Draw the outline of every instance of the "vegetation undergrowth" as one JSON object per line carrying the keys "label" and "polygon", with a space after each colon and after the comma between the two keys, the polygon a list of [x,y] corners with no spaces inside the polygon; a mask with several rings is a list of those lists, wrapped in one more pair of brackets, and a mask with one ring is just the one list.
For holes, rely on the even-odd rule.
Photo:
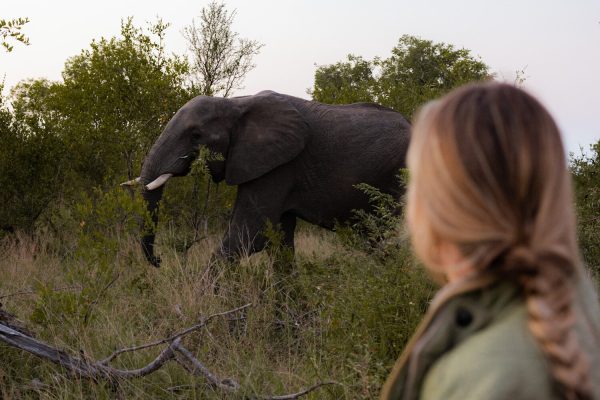
{"label": "vegetation undergrowth", "polygon": [[[408,245],[401,236],[384,244],[355,246],[362,232],[348,227],[335,234],[301,223],[298,230],[296,256],[292,259],[279,244],[280,236],[275,226],[267,233],[271,246],[270,251],[243,258],[239,263],[211,262],[211,251],[217,245],[220,231],[206,232],[206,238],[183,250],[178,244],[189,232],[165,229],[158,235],[163,264],[160,270],[149,266],[140,251],[136,231],[144,211],[137,199],[120,189],[96,195],[82,202],[69,218],[74,218],[72,237],[61,236],[61,242],[70,247],[69,252],[58,247],[52,234],[40,235],[15,234],[5,236],[0,243],[0,299],[5,309],[24,321],[37,337],[65,350],[96,360],[104,358],[117,349],[161,339],[198,322],[201,317],[251,303],[242,317],[217,319],[206,328],[187,337],[183,342],[219,377],[231,377],[239,381],[249,395],[289,393],[320,381],[334,380],[342,385],[321,388],[307,398],[371,398],[376,396],[388,371],[420,319],[434,290],[428,279],[412,258]],[[178,365],[169,365],[149,376],[124,382],[117,386],[73,379],[58,367],[15,349],[0,345],[0,357],[5,361],[0,368],[0,386],[3,398],[211,398],[223,398],[224,393],[211,390],[202,379],[192,377]],[[113,362],[116,367],[132,369],[151,361],[160,351],[156,348],[121,355]],[[367,218],[371,234],[384,235],[388,227]]]}

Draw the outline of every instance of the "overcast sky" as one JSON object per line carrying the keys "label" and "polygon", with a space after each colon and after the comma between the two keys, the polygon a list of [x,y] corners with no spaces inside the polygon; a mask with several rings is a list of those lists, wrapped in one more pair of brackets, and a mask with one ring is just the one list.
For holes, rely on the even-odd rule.
{"label": "overcast sky", "polygon": [[[255,60],[258,67],[247,76],[244,89],[235,93],[241,95],[268,89],[307,98],[306,89],[312,86],[315,66],[337,62],[350,53],[369,58],[376,56],[387,57],[401,35],[408,34],[469,49],[491,67],[498,76],[513,81],[516,70],[525,69],[525,87],[540,99],[552,112],[562,129],[567,148],[578,153],[580,147],[600,140],[600,0],[524,0],[518,1],[448,0],[367,0],[230,0],[226,2],[229,9],[238,9],[233,28],[243,37],[258,40],[266,45]],[[157,0],[135,1],[126,0],[80,1],[63,0],[43,1],[21,0],[1,0],[0,18],[29,17],[31,21],[24,29],[32,44],[28,48],[17,43],[12,53],[0,52],[0,72],[9,88],[22,79],[43,77],[58,81],[66,58],[77,54],[95,38],[108,37],[118,34],[122,17],[133,16],[136,26],[155,20],[157,15],[172,24],[167,36],[167,50],[181,54],[187,50],[180,31],[209,1]]]}

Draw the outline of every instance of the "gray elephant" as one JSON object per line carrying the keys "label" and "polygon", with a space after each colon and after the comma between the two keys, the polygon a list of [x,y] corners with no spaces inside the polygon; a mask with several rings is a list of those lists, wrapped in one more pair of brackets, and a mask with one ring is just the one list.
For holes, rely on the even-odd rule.
{"label": "gray elephant", "polygon": [[[293,248],[295,226],[298,218],[331,230],[337,222],[347,221],[352,215],[352,209],[365,209],[369,207],[367,196],[353,186],[364,182],[396,196],[402,191],[396,177],[400,169],[405,167],[405,157],[410,137],[410,125],[402,115],[390,109],[374,104],[329,105],[264,90],[256,95],[232,98],[198,97],[191,100],[176,113],[152,147],[143,164],[140,177],[134,180],[145,185],[143,195],[156,224],[158,203],[161,199],[165,181],[172,177],[187,175],[202,145],[222,156],[220,160],[208,161],[208,167],[214,181],[238,186],[237,196],[229,226],[219,250],[221,256],[232,259],[243,252],[254,253],[265,248],[266,240],[263,234],[267,221],[280,226],[284,234],[284,244]],[[154,253],[154,234],[142,237],[143,251],[149,262],[158,267],[160,262]]]}

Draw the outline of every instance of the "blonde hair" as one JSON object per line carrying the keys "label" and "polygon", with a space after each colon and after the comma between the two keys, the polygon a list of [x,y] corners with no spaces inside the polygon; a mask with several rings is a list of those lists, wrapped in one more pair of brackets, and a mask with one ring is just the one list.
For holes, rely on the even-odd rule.
{"label": "blonde hair", "polygon": [[522,289],[528,314],[528,328],[549,361],[552,376],[566,399],[590,399],[589,364],[579,345],[574,326],[573,294],[576,275],[581,272],[577,243],[571,179],[558,128],[546,109],[529,94],[511,85],[495,83],[482,83],[457,89],[438,101],[426,105],[420,112],[415,123],[408,156],[408,164],[411,174],[408,192],[408,214],[415,252],[433,272],[440,268],[436,250],[442,241],[456,245],[467,262],[482,273],[493,273],[498,279],[515,281]]}

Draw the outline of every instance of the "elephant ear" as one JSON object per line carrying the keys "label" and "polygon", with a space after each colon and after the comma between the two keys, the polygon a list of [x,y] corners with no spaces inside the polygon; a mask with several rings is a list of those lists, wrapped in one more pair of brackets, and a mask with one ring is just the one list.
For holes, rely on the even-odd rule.
{"label": "elephant ear", "polygon": [[232,134],[227,160],[225,181],[230,185],[238,185],[255,179],[267,173],[275,168],[292,160],[302,151],[308,139],[309,127],[298,111],[285,97],[273,92],[262,92],[256,95],[237,99],[240,103],[244,112]]}

